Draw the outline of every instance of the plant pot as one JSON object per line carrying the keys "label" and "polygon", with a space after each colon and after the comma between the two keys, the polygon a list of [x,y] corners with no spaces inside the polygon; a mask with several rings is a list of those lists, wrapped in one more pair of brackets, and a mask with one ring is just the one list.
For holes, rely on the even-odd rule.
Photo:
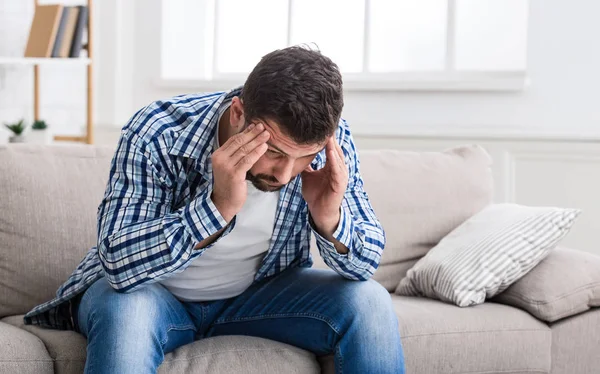
{"label": "plant pot", "polygon": [[9,143],[22,143],[26,142],[26,139],[24,135],[14,135],[9,137]]}
{"label": "plant pot", "polygon": [[52,140],[52,135],[49,129],[39,130],[33,130],[33,129],[29,132],[27,140],[28,143],[41,144],[50,144]]}

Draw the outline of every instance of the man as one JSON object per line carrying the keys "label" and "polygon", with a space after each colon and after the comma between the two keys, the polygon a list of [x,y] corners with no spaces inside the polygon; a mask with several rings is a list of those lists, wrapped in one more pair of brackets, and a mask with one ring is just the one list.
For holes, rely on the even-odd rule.
{"label": "man", "polygon": [[[386,238],[364,191],[356,151],[347,122],[340,118],[343,105],[342,80],[337,66],[320,52],[300,47],[290,47],[264,55],[243,86],[225,93],[183,95],[151,104],[137,112],[124,127],[112,163],[106,191],[98,210],[98,241],[57,294],[57,298],[35,308],[25,316],[25,323],[78,331],[88,338],[86,373],[154,373],[167,353],[196,339],[220,335],[252,335],[291,344],[320,355],[335,354],[336,373],[404,373],[404,361],[397,321],[388,292],[371,278],[379,263]],[[311,235],[315,235],[320,254],[331,270],[313,269],[309,249]]]}

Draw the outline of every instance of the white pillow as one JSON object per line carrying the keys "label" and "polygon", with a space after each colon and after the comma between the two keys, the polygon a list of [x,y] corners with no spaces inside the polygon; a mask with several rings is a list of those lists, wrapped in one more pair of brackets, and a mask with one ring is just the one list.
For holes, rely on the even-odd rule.
{"label": "white pillow", "polygon": [[581,211],[577,209],[567,209],[552,207],[531,207],[514,204],[492,204],[470,218],[446,236],[408,271],[407,276],[401,281],[396,290],[396,294],[408,296],[423,296],[437,299],[463,307],[480,304],[501,292],[526,274],[545,258],[549,252],[569,231],[574,221]]}

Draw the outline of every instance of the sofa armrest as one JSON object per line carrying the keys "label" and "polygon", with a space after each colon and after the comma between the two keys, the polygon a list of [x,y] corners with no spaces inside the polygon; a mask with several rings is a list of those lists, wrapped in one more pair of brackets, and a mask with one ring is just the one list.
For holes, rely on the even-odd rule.
{"label": "sofa armrest", "polygon": [[527,311],[540,320],[551,322],[587,311],[591,308],[600,306],[600,256],[585,252],[557,246],[548,256],[526,275],[502,293],[491,299],[492,301],[513,306]]}

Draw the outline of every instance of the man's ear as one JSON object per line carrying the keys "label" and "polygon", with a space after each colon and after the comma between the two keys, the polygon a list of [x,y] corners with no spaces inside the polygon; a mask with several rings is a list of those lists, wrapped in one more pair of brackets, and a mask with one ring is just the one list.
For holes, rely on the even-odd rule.
{"label": "man's ear", "polygon": [[233,97],[232,102],[230,108],[230,120],[231,126],[237,133],[243,130],[245,123],[243,104],[240,98],[236,96],[237,97]]}

